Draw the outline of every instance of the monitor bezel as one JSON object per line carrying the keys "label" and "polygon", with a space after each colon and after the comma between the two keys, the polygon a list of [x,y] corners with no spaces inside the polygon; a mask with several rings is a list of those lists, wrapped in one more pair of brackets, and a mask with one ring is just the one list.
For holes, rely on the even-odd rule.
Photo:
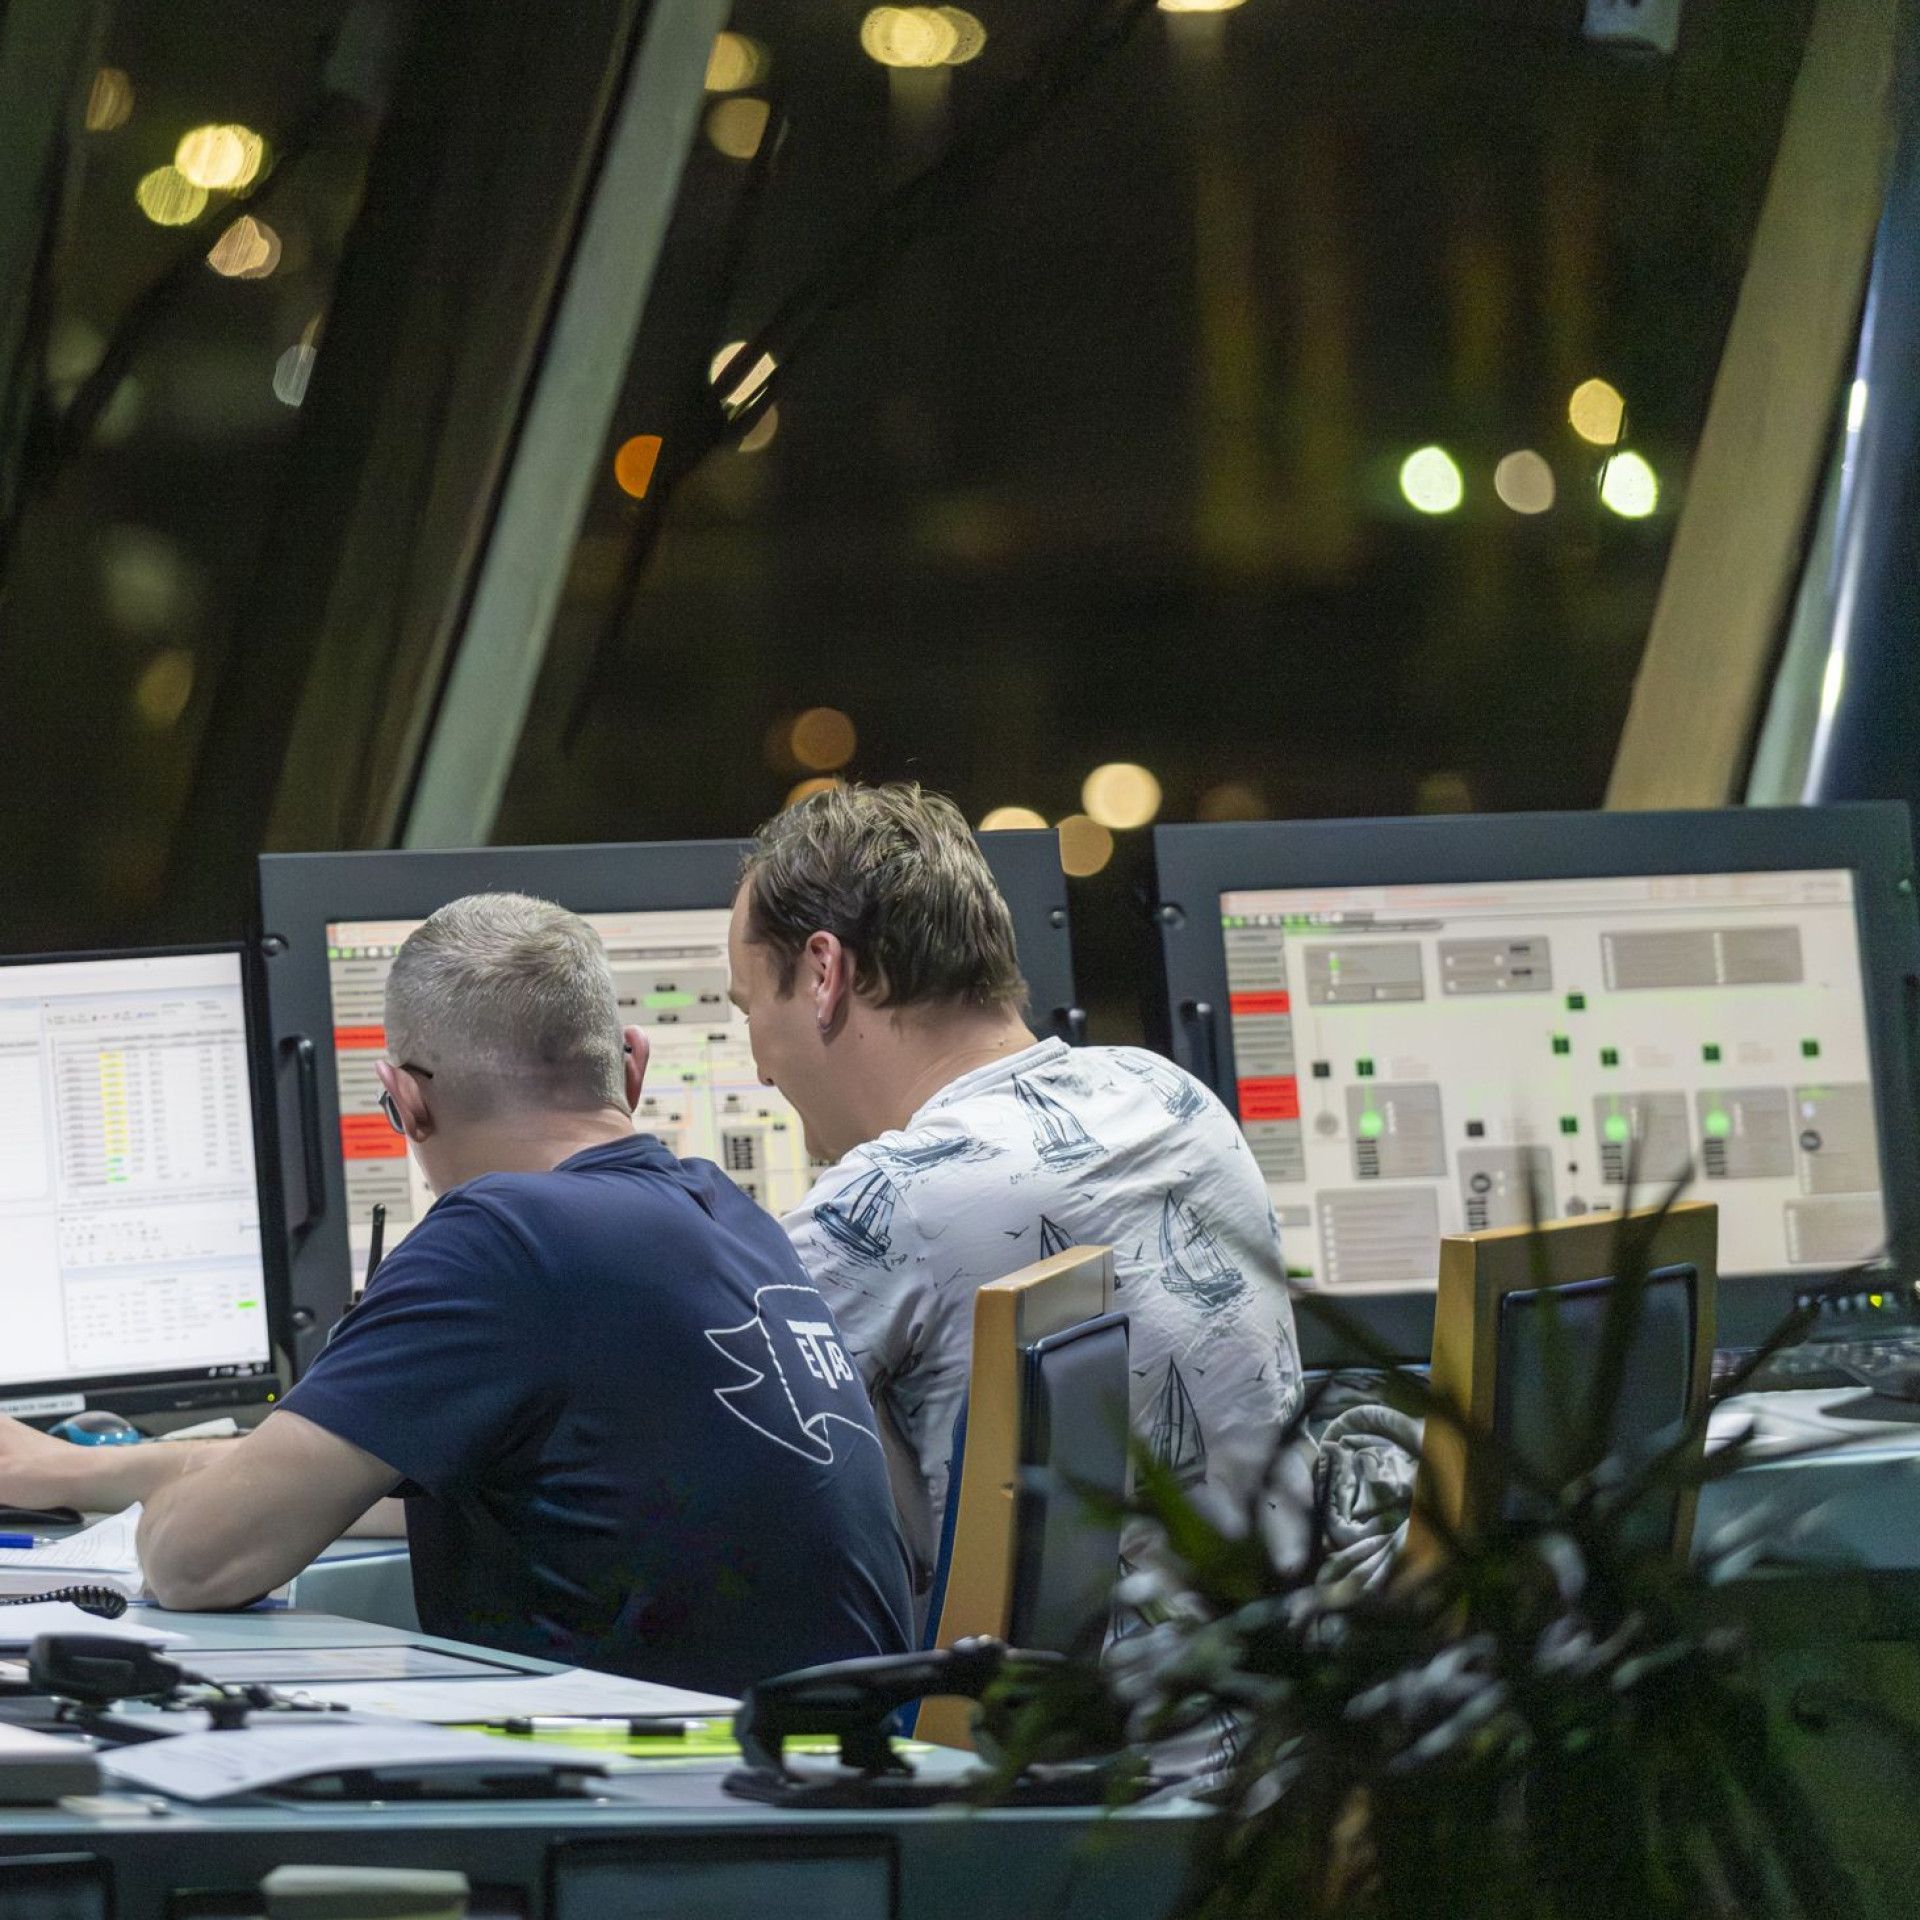
{"label": "monitor bezel", "polygon": [[[277,1174],[285,1197],[285,1238],[295,1378],[312,1362],[347,1303],[351,1278],[325,929],[339,922],[421,918],[464,893],[499,890],[529,891],[583,913],[711,908],[732,903],[750,841],[741,839],[439,850],[266,854],[259,858],[259,942],[265,958],[274,1109],[280,1146]],[[1039,1032],[1067,1031],[1076,1025],[1067,892],[1054,832],[1029,829],[982,834],[979,842],[1012,915],[1022,968],[1030,990],[1029,1020]],[[309,1084],[302,1086],[301,1043],[313,1042]],[[309,1168],[320,1176],[317,1197],[309,1187]]]}
{"label": "monitor bezel", "polygon": [[259,956],[250,942],[225,941],[127,948],[0,954],[0,976],[17,967],[174,958],[234,957],[239,963],[249,1115],[253,1141],[267,1335],[267,1373],[208,1378],[204,1373],[162,1370],[40,1382],[0,1383],[0,1403],[10,1409],[22,1403],[59,1401],[59,1408],[19,1414],[32,1424],[49,1425],[82,1410],[104,1409],[131,1416],[262,1404],[276,1399],[290,1377],[291,1317],[277,1151],[265,1071],[266,1002]]}
{"label": "monitor bezel", "polygon": [[[1915,917],[1912,834],[1906,803],[1873,801],[1827,806],[1686,811],[1503,814],[1157,827],[1153,834],[1152,913],[1156,978],[1149,1004],[1154,1045],[1207,1082],[1237,1116],[1220,895],[1257,889],[1485,882],[1837,869],[1852,871],[1890,1248],[1911,1251],[1920,1228],[1920,1163],[1914,1098],[1915,1014],[1920,1005],[1920,920]],[[1722,1278],[1719,1341],[1724,1348],[1754,1346],[1791,1311],[1797,1294],[1832,1274],[1799,1270]],[[1403,1359],[1424,1362],[1431,1345],[1433,1292],[1420,1289],[1327,1296]],[[1311,1365],[1339,1364],[1357,1358],[1307,1312],[1300,1314],[1303,1355]]]}

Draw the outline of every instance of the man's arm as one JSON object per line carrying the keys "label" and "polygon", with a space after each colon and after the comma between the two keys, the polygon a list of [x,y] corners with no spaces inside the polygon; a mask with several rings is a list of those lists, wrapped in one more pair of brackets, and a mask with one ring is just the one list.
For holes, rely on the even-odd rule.
{"label": "man's arm", "polygon": [[181,1609],[214,1609],[242,1604],[291,1579],[401,1481],[401,1474],[369,1453],[289,1409],[278,1409],[244,1439],[205,1452],[148,1496],[137,1539],[148,1587],[164,1606]]}

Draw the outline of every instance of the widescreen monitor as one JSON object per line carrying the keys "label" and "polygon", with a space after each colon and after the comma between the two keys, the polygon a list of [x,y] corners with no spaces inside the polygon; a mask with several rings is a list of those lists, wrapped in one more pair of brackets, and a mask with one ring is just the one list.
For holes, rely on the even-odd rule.
{"label": "widescreen monitor", "polygon": [[1165,933],[1172,1043],[1233,1106],[1270,1190],[1295,1284],[1323,1291],[1417,1358],[1442,1235],[1618,1209],[1631,1174],[1642,1203],[1678,1184],[1719,1204],[1723,1334],[1751,1341],[1786,1310],[1795,1287],[1890,1255],[1895,1230],[1913,1223],[1912,1112],[1904,1012],[1915,947],[1904,809],[1865,807],[1698,815],[1533,816],[1162,831],[1158,890],[1182,918]]}
{"label": "widescreen monitor", "polygon": [[0,1339],[0,1410],[27,1418],[54,1419],[96,1404],[124,1413],[258,1401],[277,1387],[269,1303],[277,1256],[263,1227],[245,959],[237,947],[210,950],[0,961],[0,1240],[6,1271],[5,1337]]}
{"label": "widescreen monitor", "polygon": [[[798,1119],[779,1094],[758,1084],[743,1022],[727,996],[727,928],[746,843],[723,841],[571,847],[263,856],[260,864],[263,943],[276,1054],[296,1364],[309,1360],[366,1272],[374,1205],[385,1208],[384,1246],[390,1250],[424,1214],[431,1200],[412,1157],[378,1110],[385,978],[400,942],[433,909],[468,892],[509,889],[533,893],[578,910],[599,932],[609,954],[625,1019],[648,1030],[653,1051],[638,1121],[679,1153],[712,1159],[762,1205],[780,1212],[803,1198],[814,1174]],[[1053,833],[1018,831],[982,835],[982,846],[1009,905],[1037,1032],[1071,1031],[1075,1026],[1065,886]]]}

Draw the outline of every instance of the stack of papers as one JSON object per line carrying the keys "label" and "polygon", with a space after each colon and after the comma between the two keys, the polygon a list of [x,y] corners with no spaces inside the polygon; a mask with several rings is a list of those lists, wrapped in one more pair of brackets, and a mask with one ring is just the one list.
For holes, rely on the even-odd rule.
{"label": "stack of papers", "polygon": [[99,1764],[114,1781],[200,1803],[342,1773],[367,1771],[450,1780],[470,1778],[477,1788],[489,1779],[511,1775],[604,1772],[623,1767],[618,1755],[553,1745],[526,1746],[431,1726],[361,1721],[342,1723],[319,1715],[234,1730],[186,1733],[98,1752]]}
{"label": "stack of papers", "polygon": [[689,1691],[581,1669],[568,1669],[552,1674],[500,1674],[490,1677],[422,1681],[315,1683],[304,1690],[314,1698],[359,1712],[443,1725],[479,1725],[529,1718],[692,1719],[732,1716],[739,1703],[730,1697]]}
{"label": "stack of papers", "polygon": [[142,1509],[138,1504],[71,1535],[28,1549],[0,1549],[0,1595],[41,1593],[76,1584],[111,1586],[134,1599],[144,1591],[144,1580],[137,1553],[136,1536]]}
{"label": "stack of papers", "polygon": [[134,1617],[102,1618],[68,1602],[31,1601],[19,1604],[0,1604],[0,1649],[27,1648],[35,1638],[49,1634],[82,1634],[132,1640],[155,1648],[181,1644],[188,1636],[145,1624]]}

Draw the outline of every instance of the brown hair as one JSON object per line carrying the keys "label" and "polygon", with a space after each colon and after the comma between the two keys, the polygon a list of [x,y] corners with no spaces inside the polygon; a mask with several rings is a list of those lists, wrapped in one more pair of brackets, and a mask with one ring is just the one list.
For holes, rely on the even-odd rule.
{"label": "brown hair", "polygon": [[852,785],[819,792],[763,824],[745,861],[748,937],[773,949],[782,994],[792,991],[800,953],[814,932],[832,932],[855,957],[855,990],[879,1006],[942,1004],[1019,1009],[1028,993],[1019,971],[1011,915],[965,819],[952,801],[907,782],[871,787]]}

